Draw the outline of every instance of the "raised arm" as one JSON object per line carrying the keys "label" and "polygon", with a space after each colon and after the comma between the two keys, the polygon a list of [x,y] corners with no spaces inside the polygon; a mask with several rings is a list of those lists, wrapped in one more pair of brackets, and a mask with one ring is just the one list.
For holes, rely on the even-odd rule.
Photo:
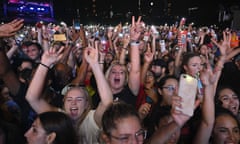
{"label": "raised arm", "polygon": [[125,34],[124,33],[123,40],[123,48],[121,50],[120,57],[119,55],[119,60],[120,64],[126,64],[125,60],[126,56],[126,51],[127,51],[129,47],[128,48],[130,40],[130,39],[129,35]]}
{"label": "raised arm", "polygon": [[0,69],[0,78],[4,81],[5,85],[9,88],[10,93],[15,96],[16,96],[20,88],[20,82],[17,75],[16,74],[11,67],[10,61],[9,60],[7,56],[3,47],[4,46],[0,46],[0,66],[1,64]]}
{"label": "raised arm", "polygon": [[211,77],[212,73],[211,71],[210,64],[207,69],[204,69],[201,73],[200,77],[202,82],[204,86],[204,94],[202,106],[202,118],[200,124],[193,142],[195,144],[208,144],[212,131],[214,123],[215,117],[214,115],[215,113],[214,99],[215,91],[214,81],[211,81]]}
{"label": "raised arm", "polygon": [[108,83],[104,76],[103,72],[99,64],[98,59],[98,51],[97,47],[96,49],[92,47],[87,47],[84,53],[85,58],[91,67],[96,80],[97,86],[101,101],[98,106],[94,114],[94,118],[97,124],[101,127],[101,122],[102,116],[104,112],[110,103],[111,104],[113,101],[113,97],[112,92]]}
{"label": "raised arm", "polygon": [[152,52],[151,51],[150,44],[147,45],[147,50],[144,54],[144,63],[142,67],[141,68],[141,83],[143,84],[146,77],[147,72],[153,59],[153,57],[154,53]]}
{"label": "raised arm", "polygon": [[47,74],[51,66],[57,62],[62,56],[61,52],[63,51],[64,47],[61,47],[57,52],[55,48],[51,47],[49,50],[45,51],[43,55],[42,56],[41,62],[38,67],[33,77],[26,94],[26,98],[29,103],[34,110],[38,113],[42,113],[43,112],[56,110],[56,108],[52,107],[43,97],[42,99],[42,95],[44,88],[45,82]]}
{"label": "raised arm", "polygon": [[137,23],[136,21],[135,23],[135,18],[133,15],[132,20],[132,24],[130,32],[130,36],[132,43],[131,41],[130,48],[130,64],[131,66],[129,74],[129,78],[128,85],[131,90],[133,94],[137,96],[138,92],[139,92],[140,84],[140,59],[139,44],[140,46],[139,40],[138,42],[142,30],[141,23],[141,17],[138,17]]}

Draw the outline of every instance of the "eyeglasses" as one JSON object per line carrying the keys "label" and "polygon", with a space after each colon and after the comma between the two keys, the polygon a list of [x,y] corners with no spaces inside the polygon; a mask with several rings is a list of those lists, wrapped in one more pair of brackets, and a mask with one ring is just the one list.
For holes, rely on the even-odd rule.
{"label": "eyeglasses", "polygon": [[[147,133],[147,131],[143,129],[139,130],[138,132],[136,132],[134,136],[135,136],[135,138],[138,143],[142,142],[146,139]],[[131,142],[133,139],[130,137],[133,135],[127,134],[125,135],[123,135],[119,137],[111,135],[111,137],[121,142],[121,144],[123,144]]]}
{"label": "eyeglasses", "polygon": [[176,88],[174,86],[170,85],[170,86],[161,87],[167,89],[169,91],[174,91]]}

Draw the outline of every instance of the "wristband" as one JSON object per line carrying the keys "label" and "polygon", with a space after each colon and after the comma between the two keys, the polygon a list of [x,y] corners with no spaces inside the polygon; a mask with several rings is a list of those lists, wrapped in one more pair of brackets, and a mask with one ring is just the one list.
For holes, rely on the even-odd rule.
{"label": "wristband", "polygon": [[48,69],[50,69],[50,67],[42,63],[38,63]]}
{"label": "wristband", "polygon": [[133,46],[137,46],[141,43],[139,41],[135,41],[130,43],[132,47]]}

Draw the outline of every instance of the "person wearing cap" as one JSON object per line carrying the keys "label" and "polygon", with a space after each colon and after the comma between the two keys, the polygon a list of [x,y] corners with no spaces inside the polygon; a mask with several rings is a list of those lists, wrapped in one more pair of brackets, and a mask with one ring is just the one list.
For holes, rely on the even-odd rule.
{"label": "person wearing cap", "polygon": [[152,63],[151,69],[154,73],[156,80],[156,82],[159,82],[161,78],[165,75],[166,67],[166,62],[164,60],[160,59],[155,59]]}

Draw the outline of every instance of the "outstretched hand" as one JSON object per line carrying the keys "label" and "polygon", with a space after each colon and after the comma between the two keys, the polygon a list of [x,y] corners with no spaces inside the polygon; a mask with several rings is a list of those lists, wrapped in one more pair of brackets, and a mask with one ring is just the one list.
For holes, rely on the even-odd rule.
{"label": "outstretched hand", "polygon": [[217,43],[217,41],[213,39],[210,40],[219,48],[221,55],[224,55],[222,56],[226,55],[227,51],[230,47],[231,35],[231,33],[223,32],[223,42],[221,44]]}
{"label": "outstretched hand", "polygon": [[23,22],[25,21],[22,19],[16,19],[8,23],[1,25],[0,26],[0,37],[9,37],[14,36],[19,29],[21,29],[21,28],[24,24]]}
{"label": "outstretched hand", "polygon": [[50,67],[52,65],[59,61],[62,57],[63,55],[63,51],[65,47],[63,46],[59,49],[57,49],[54,47],[49,48],[49,50],[45,51],[42,56],[41,60],[41,64],[42,63]]}
{"label": "outstretched hand", "polygon": [[94,47],[89,46],[87,47],[86,48],[84,52],[84,56],[87,62],[91,65],[95,63],[98,63],[98,47],[94,48]]}

